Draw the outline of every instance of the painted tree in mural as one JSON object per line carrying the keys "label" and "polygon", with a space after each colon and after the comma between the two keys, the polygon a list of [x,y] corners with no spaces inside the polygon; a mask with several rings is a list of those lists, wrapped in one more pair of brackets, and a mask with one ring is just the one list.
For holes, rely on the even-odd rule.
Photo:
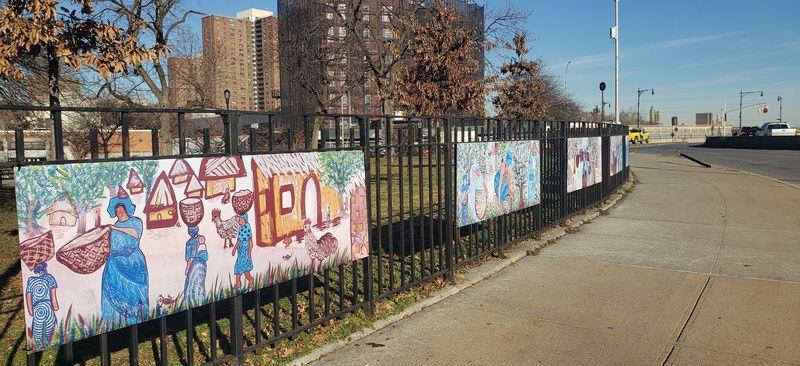
{"label": "painted tree in mural", "polygon": [[148,196],[156,178],[158,166],[158,162],[149,160],[139,160],[131,163],[131,167],[136,170],[145,186],[145,195]]}
{"label": "painted tree in mural", "polygon": [[323,168],[322,175],[322,179],[323,183],[335,189],[340,194],[341,212],[346,212],[346,206],[344,197],[346,188],[354,174],[358,172],[359,168],[363,166],[362,156],[360,152],[352,151],[346,153],[333,151],[334,152],[319,152],[319,158]]}
{"label": "painted tree in mural", "polygon": [[31,236],[38,234],[41,229],[37,221],[45,214],[47,208],[53,204],[58,196],[56,191],[47,178],[47,169],[53,168],[37,167],[32,167],[28,169],[20,169],[17,174],[17,180],[15,192],[18,205],[17,214],[18,222],[25,222],[24,231],[26,235]]}
{"label": "painted tree in mural", "polygon": [[527,179],[529,164],[531,157],[530,150],[526,151],[530,144],[518,143],[512,143],[510,146],[514,159],[510,168],[513,177],[519,193],[519,208],[524,208],[524,198],[522,197]]}
{"label": "painted tree in mural", "polygon": [[57,175],[56,181],[59,189],[66,197],[68,201],[78,214],[78,234],[83,234],[86,230],[86,215],[98,200],[106,197],[106,190],[124,183],[129,168],[127,164],[115,163],[102,163],[100,164],[75,164],[59,166],[55,168]]}

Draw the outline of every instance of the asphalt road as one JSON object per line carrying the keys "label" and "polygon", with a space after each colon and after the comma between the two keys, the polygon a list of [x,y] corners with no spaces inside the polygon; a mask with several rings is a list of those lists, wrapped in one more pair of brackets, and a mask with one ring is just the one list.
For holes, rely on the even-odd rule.
{"label": "asphalt road", "polygon": [[[800,187],[800,151],[782,150],[726,149],[706,148],[697,146],[697,144],[677,144],[632,145],[631,153],[653,154],[675,156],[680,152],[708,164],[732,168],[762,175],[784,181]],[[635,157],[631,160],[635,165]]]}

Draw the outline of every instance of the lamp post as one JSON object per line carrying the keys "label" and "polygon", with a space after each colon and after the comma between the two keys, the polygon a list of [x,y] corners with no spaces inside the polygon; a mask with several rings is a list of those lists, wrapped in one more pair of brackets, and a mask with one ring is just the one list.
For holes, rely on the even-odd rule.
{"label": "lamp post", "polygon": [[782,98],[783,97],[779,96],[777,97],[777,101],[779,101],[779,116],[778,121],[781,122],[782,122]]}
{"label": "lamp post", "polygon": [[650,91],[652,96],[653,94],[654,96],[654,89],[650,88],[651,89],[637,89],[637,128],[640,128],[640,99],[642,94],[648,91]]}
{"label": "lamp post", "polygon": [[569,67],[572,61],[570,59],[567,64],[566,66],[564,82],[565,82],[565,92],[568,91],[567,84],[567,79]]}
{"label": "lamp post", "polygon": [[759,93],[762,98],[763,96],[763,91],[749,91],[747,92],[740,90],[740,96],[739,117],[739,129],[741,132],[742,124],[742,108],[743,96],[745,95]]}
{"label": "lamp post", "polygon": [[231,92],[227,89],[223,91],[224,96],[226,105],[226,109],[229,110],[230,108],[230,96]]}
{"label": "lamp post", "polygon": [[611,28],[610,35],[614,41],[615,47],[615,101],[614,105],[615,113],[615,117],[614,122],[620,125],[619,112],[619,52],[619,0],[614,0],[615,6],[615,25]]}

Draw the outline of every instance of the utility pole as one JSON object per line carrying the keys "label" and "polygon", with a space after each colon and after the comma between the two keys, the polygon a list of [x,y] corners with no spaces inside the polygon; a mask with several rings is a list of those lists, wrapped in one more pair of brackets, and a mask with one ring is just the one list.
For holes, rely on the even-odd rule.
{"label": "utility pole", "polygon": [[779,116],[778,121],[781,122],[782,122],[782,97],[780,96],[778,96],[777,101],[779,101]]}
{"label": "utility pole", "polygon": [[614,107],[615,111],[615,123],[620,124],[619,113],[619,77],[620,79],[619,65],[619,0],[614,0],[615,6],[615,25],[611,29],[611,37],[614,41],[615,45],[615,103]]}

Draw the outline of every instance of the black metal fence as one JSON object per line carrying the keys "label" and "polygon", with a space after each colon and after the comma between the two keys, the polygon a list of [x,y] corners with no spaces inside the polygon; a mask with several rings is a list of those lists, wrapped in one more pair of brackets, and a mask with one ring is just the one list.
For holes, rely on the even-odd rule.
{"label": "black metal fence", "polygon": [[[376,302],[425,282],[452,277],[456,269],[561,222],[569,216],[599,203],[628,179],[628,168],[612,176],[609,163],[610,135],[627,135],[627,126],[598,123],[537,121],[455,117],[401,117],[346,115],[306,116],[300,126],[283,124],[280,115],[226,110],[138,110],[0,106],[2,110],[50,116],[54,160],[26,159],[25,133],[18,129],[14,135],[14,157],[5,167],[29,164],[57,164],[79,161],[109,161],[135,159],[320,150],[357,149],[365,152],[371,251],[367,258],[282,283],[260,288],[245,294],[62,346],[55,357],[56,364],[73,364],[96,358],[104,366],[116,361],[136,365],[142,362],[140,344],[149,342],[152,346],[146,362],[216,365],[226,363],[243,363],[245,352],[255,352],[347,314],[361,310],[371,315]],[[541,204],[457,229],[455,224],[455,146],[462,142],[540,140]],[[567,194],[567,139],[574,137],[602,137],[602,183]],[[81,113],[105,113],[116,117],[120,146],[109,148],[99,128],[89,130],[86,149],[74,148],[70,159],[65,152],[69,128],[66,116]],[[135,119],[139,129],[150,130],[150,152],[132,151],[131,128]],[[41,353],[28,355],[28,364],[40,363]],[[207,334],[197,335],[196,327],[208,324]],[[312,126],[320,126],[318,136],[312,136]],[[87,151],[78,157],[74,151]]]}

